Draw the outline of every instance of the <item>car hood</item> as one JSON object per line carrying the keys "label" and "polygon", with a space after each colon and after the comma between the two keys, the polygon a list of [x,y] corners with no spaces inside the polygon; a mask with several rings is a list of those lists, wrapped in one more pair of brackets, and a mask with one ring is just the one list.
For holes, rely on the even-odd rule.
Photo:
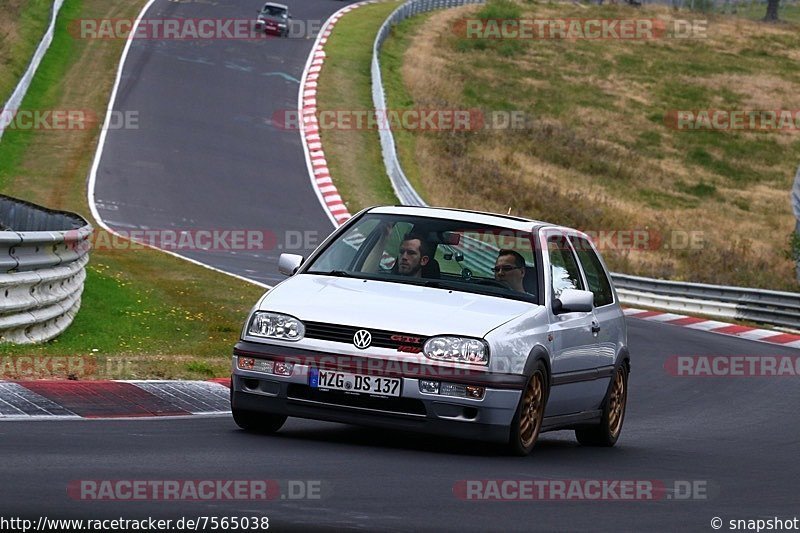
{"label": "car hood", "polygon": [[429,336],[439,334],[452,334],[481,337],[497,327],[537,307],[532,303],[477,294],[389,282],[306,274],[300,274],[286,280],[268,292],[258,305],[258,309],[289,314],[301,320],[338,324]]}

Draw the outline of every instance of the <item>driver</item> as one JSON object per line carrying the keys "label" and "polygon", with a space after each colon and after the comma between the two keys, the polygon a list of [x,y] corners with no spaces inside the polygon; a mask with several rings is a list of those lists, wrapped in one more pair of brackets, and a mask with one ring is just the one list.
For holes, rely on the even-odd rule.
{"label": "driver", "polygon": [[405,235],[399,249],[398,256],[397,273],[403,276],[418,277],[422,277],[422,269],[430,260],[430,247],[426,241],[418,234],[412,232]]}
{"label": "driver", "polygon": [[513,250],[507,249],[501,249],[496,260],[496,265],[492,269],[495,275],[495,279],[504,283],[509,286],[512,290],[520,292],[526,292],[524,288],[523,282],[525,274],[525,261],[523,256],[519,253]]}

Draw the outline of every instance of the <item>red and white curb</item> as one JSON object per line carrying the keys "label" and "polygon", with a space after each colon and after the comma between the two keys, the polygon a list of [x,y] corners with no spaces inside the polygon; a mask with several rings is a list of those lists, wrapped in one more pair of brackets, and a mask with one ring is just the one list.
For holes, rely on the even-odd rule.
{"label": "red and white curb", "polygon": [[140,418],[179,417],[197,415],[219,415],[230,413],[229,392],[229,379],[218,379],[209,381],[6,381],[0,381],[0,420]]}
{"label": "red and white curb", "polygon": [[301,78],[298,101],[298,108],[300,119],[301,137],[312,185],[319,200],[325,209],[334,226],[338,226],[350,219],[351,215],[332,180],[321,141],[317,110],[317,85],[326,55],[324,48],[334,26],[343,15],[361,6],[374,3],[374,0],[369,0],[344,7],[332,15],[323,26],[315,42]]}
{"label": "red and white curb", "polygon": [[800,349],[800,335],[793,334],[739,325],[718,321],[660,311],[650,311],[627,307],[624,311],[626,317],[651,321],[721,334],[778,345]]}

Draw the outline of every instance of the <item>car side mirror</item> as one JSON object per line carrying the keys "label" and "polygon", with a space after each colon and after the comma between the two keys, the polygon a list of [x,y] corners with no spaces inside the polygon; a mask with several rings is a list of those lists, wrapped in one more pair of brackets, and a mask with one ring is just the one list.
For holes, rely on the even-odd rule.
{"label": "car side mirror", "polygon": [[553,303],[553,313],[556,315],[573,312],[591,312],[593,308],[593,293],[589,291],[570,289],[564,289],[559,297]]}
{"label": "car side mirror", "polygon": [[279,256],[278,269],[280,273],[287,276],[293,276],[304,261],[304,257],[300,255],[283,253]]}

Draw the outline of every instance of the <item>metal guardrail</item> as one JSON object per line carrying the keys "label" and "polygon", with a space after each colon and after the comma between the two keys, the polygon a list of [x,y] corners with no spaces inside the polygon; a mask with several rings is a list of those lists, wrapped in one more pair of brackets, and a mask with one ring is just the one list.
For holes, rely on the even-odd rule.
{"label": "metal guardrail", "polygon": [[18,344],[41,342],[54,338],[65,330],[72,322],[80,307],[85,277],[85,267],[88,262],[92,226],[77,214],[51,210],[0,194],[0,344],[8,342]]}
{"label": "metal guardrail", "polygon": [[799,166],[795,176],[793,188],[791,196],[793,212],[797,220],[794,239],[792,240],[793,248],[792,252],[795,254],[796,264],[796,272],[798,281],[800,281],[800,168]]}
{"label": "metal guardrail", "polygon": [[770,324],[800,329],[800,294],[749,288],[733,287],[653,279],[614,273],[612,277],[621,299],[625,303],[661,308],[673,311],[684,311]]}
{"label": "metal guardrail", "polygon": [[[381,113],[385,113],[387,109],[384,87],[382,81],[379,58],[381,47],[390,34],[392,26],[414,15],[439,9],[484,3],[484,0],[411,0],[397,8],[384,22],[378,32],[374,43],[371,69],[373,102],[379,122],[381,118]],[[410,183],[405,174],[397,157],[395,140],[389,127],[379,129],[380,140],[384,162],[395,194],[403,205],[422,206],[427,205]],[[388,119],[382,122],[388,124]]]}
{"label": "metal guardrail", "polygon": [[54,0],[51,11],[50,22],[31,60],[27,69],[9,99],[0,111],[0,138],[2,138],[4,131],[11,121],[22,103],[29,87],[32,82],[39,65],[53,40],[56,21],[64,0]]}
{"label": "metal guardrail", "polygon": [[[623,304],[648,306],[662,309],[759,322],[800,329],[800,294],[747,288],[720,286],[662,280],[611,273],[620,300]],[[379,57],[381,47],[390,34],[392,26],[416,14],[443,8],[484,3],[484,0],[411,0],[401,6],[388,17],[379,30],[373,48],[373,55],[371,68],[373,103],[377,113],[387,110],[385,94],[381,74]],[[423,206],[427,205],[410,183],[402,169],[396,150],[394,138],[390,128],[379,128],[383,158],[386,169],[396,195],[403,205]],[[800,173],[799,169],[795,193],[795,209],[798,216],[798,231],[800,231]]]}

